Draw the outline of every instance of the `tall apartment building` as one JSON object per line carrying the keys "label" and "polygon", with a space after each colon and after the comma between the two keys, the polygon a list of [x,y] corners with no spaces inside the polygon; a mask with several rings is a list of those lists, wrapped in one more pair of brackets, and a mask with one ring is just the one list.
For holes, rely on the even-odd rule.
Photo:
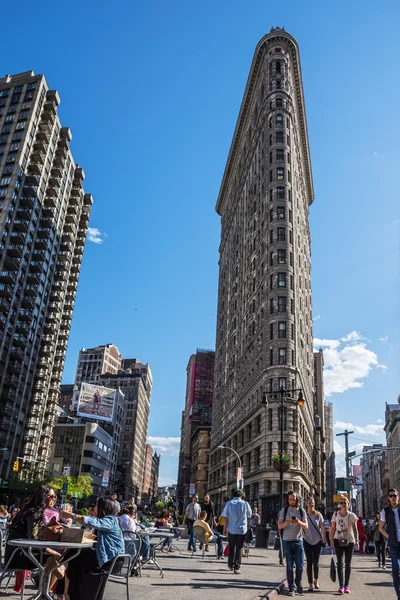
{"label": "tall apartment building", "polygon": [[[385,423],[384,430],[386,434],[386,444],[388,448],[400,448],[400,395],[397,404],[390,404],[386,403],[385,414]],[[400,488],[400,450],[390,450],[385,453],[385,479],[390,480],[390,487],[398,489]],[[386,483],[385,488],[386,495],[388,490]]]}
{"label": "tall apartment building", "polygon": [[58,116],[59,94],[49,89],[44,76],[28,72],[0,78],[0,395],[1,401],[0,446],[7,449],[0,453],[0,477],[7,477],[14,460],[20,455],[24,468],[34,459],[40,468],[45,468],[49,460],[51,439],[54,425],[61,378],[92,201],[91,194],[85,194],[83,188],[84,172],[74,161],[70,150],[71,132],[67,127],[62,127]]}
{"label": "tall apartment building", "polygon": [[245,463],[244,478],[252,502],[259,502],[264,520],[275,519],[279,505],[279,473],[272,468],[271,455],[281,449],[278,412],[279,394],[276,400],[269,398],[269,408],[261,406],[263,393],[283,389],[303,389],[305,405],[298,409],[295,397],[287,402],[284,437],[285,450],[292,458],[292,464],[284,479],[284,490],[294,489],[304,498],[314,486],[312,470],[314,411],[310,237],[308,211],[314,197],[299,50],[296,40],[283,29],[275,28],[259,42],[254,55],[215,210],[221,217],[221,231],[214,398],[209,471],[209,487],[216,505],[221,507],[223,496],[236,486],[236,459],[232,452],[225,467],[226,451],[218,448],[221,444],[236,449]]}
{"label": "tall apartment building", "polygon": [[152,464],[153,450],[152,445],[146,444],[145,455],[145,460],[143,478],[142,499],[142,503],[149,504],[152,497],[151,482]]}
{"label": "tall apartment building", "polygon": [[333,406],[331,402],[325,402],[324,406],[325,416],[325,442],[326,464],[326,501],[325,505],[328,513],[332,513],[336,505],[333,500],[333,497],[336,492],[336,470],[335,461],[333,415]]}
{"label": "tall apartment building", "polygon": [[87,349],[81,349],[79,353],[77,369],[75,381],[75,386],[83,382],[90,383],[99,383],[101,375],[108,373],[116,374],[121,367],[122,358],[117,347],[112,344],[108,344]]}
{"label": "tall apartment building", "polygon": [[362,478],[363,486],[362,490],[363,512],[363,517],[373,519],[378,511],[383,507],[382,490],[382,466],[384,455],[383,444],[373,444],[372,446],[363,446],[363,455],[360,460],[362,471]]}
{"label": "tall apartment building", "polygon": [[106,387],[118,389],[124,394],[122,430],[118,462],[118,469],[120,474],[119,487],[119,492],[127,500],[129,496],[134,496],[140,504],[142,495],[146,450],[152,381],[151,366],[136,362],[136,367],[139,372],[133,373],[131,369],[121,370],[116,374],[107,373],[101,376],[100,383]]}
{"label": "tall apartment building", "polygon": [[[182,413],[180,451],[178,469],[178,500],[180,508],[187,504],[191,491],[200,492],[204,486],[203,481],[205,474],[208,474],[207,468],[198,470],[201,480],[200,488],[197,478],[198,468],[197,470],[198,458],[197,448],[200,440],[195,440],[195,448],[193,448],[193,438],[198,430],[209,431],[211,426],[214,389],[214,377],[215,351],[198,349],[196,353],[191,355],[187,367],[187,380],[186,387],[185,408]],[[202,446],[204,441],[202,435]]]}

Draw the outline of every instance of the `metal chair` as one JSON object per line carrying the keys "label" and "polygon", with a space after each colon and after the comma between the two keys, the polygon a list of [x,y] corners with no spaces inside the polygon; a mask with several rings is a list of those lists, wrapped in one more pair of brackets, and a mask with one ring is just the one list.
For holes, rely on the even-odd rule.
{"label": "metal chair", "polygon": [[[196,537],[200,544],[203,544],[202,555],[201,555],[203,560],[204,559],[206,546],[207,544],[212,545],[214,545],[215,549],[215,556],[216,558],[218,554],[217,551],[217,543],[215,542],[207,542],[206,539],[205,535],[206,533],[204,528],[199,526],[194,526],[194,530],[196,535]],[[191,557],[192,559],[194,553],[192,550],[192,554]]]}
{"label": "metal chair", "polygon": [[[3,581],[8,576],[8,580],[4,589],[7,590],[12,576],[14,574],[18,571],[23,570],[16,568],[9,568],[8,566],[11,562],[15,554],[21,549],[15,548],[0,575],[0,588]],[[20,595],[21,600],[23,600],[24,596],[25,587],[26,579],[24,575],[23,583]],[[24,572],[25,574],[25,569]]]}
{"label": "metal chair", "polygon": [[[110,567],[109,572],[107,579],[107,584],[109,580],[110,581],[125,584],[126,588],[127,600],[130,600],[129,579],[131,573],[132,565],[132,556],[129,554],[121,554],[114,558]],[[103,598],[104,598],[105,591],[106,585],[104,589]]]}

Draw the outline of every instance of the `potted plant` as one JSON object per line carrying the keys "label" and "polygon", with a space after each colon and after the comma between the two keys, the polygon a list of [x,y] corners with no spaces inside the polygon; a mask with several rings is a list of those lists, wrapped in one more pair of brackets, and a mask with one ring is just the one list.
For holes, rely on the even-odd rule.
{"label": "potted plant", "polygon": [[272,454],[271,461],[274,468],[278,471],[287,471],[289,468],[292,462],[292,460],[291,456],[284,452],[282,453],[278,452],[280,453],[276,453]]}

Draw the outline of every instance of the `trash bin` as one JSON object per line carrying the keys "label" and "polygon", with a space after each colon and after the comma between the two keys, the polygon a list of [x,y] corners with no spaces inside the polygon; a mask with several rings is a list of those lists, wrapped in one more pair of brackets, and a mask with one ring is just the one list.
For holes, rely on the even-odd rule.
{"label": "trash bin", "polygon": [[267,548],[268,546],[268,541],[269,529],[267,529],[265,525],[260,525],[256,528],[255,533],[255,539],[256,537],[255,544],[256,548]]}

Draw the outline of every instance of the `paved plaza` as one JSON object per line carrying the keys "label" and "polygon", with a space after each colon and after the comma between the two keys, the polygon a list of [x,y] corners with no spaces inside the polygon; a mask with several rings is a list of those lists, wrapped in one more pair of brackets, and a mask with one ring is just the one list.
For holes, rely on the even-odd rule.
{"label": "paved plaza", "polygon": [[[183,599],[196,600],[212,598],[216,600],[254,600],[276,596],[276,590],[283,587],[286,573],[285,568],[279,566],[277,551],[252,548],[248,559],[243,557],[241,575],[235,575],[228,570],[226,557],[223,561],[216,561],[213,552],[208,553],[203,561],[198,550],[192,559],[190,554],[186,549],[186,541],[182,540],[177,544],[182,550],[182,554],[160,554],[159,561],[164,571],[163,579],[155,569],[144,569],[141,578],[135,577],[130,579],[131,600],[176,600]],[[375,557],[356,554],[353,559],[353,565],[351,581],[351,597],[355,600],[396,600],[396,595],[393,589],[389,562],[389,570],[378,569]],[[320,600],[326,600],[338,595],[338,584],[332,583],[329,577],[330,554],[321,557],[321,573],[320,577],[321,589],[312,593],[304,593],[305,597],[315,596]],[[108,583],[104,600],[126,600],[126,593],[122,584]],[[20,596],[12,593],[6,596],[12,600],[16,600]],[[0,597],[6,597],[3,588],[0,592]],[[302,580],[306,588],[306,577]]]}

